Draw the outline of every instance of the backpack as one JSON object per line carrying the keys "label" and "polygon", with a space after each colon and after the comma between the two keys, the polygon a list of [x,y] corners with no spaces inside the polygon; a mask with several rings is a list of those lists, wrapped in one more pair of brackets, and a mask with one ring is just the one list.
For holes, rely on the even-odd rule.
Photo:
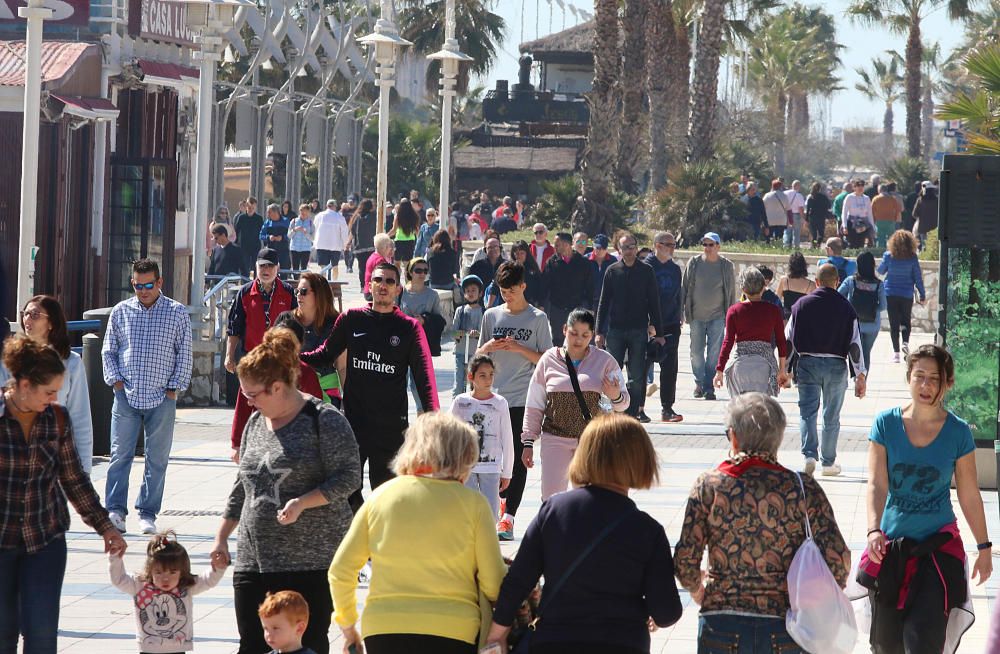
{"label": "backpack", "polygon": [[865,234],[869,229],[869,225],[863,216],[849,215],[847,225],[849,231],[856,234]]}
{"label": "backpack", "polygon": [[851,304],[854,308],[860,322],[868,323],[875,322],[878,316],[879,294],[881,283],[880,279],[873,282],[869,281],[861,281],[855,274],[854,279],[854,290],[850,300]]}

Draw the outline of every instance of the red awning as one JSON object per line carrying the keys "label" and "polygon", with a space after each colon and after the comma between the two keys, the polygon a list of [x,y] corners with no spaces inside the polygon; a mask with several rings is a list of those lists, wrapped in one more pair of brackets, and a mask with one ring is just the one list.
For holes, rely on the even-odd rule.
{"label": "red awning", "polygon": [[199,79],[199,73],[198,69],[191,67],[170,63],[159,62],[143,59],[139,59],[137,62],[145,77],[154,78],[150,81],[165,80],[179,82],[185,79]]}
{"label": "red awning", "polygon": [[[41,65],[43,89],[59,88],[72,74],[78,63],[86,56],[100,56],[99,45],[77,42],[43,41],[42,46],[42,58]],[[24,40],[12,41],[2,40],[0,44],[0,86],[24,86],[25,66],[25,44]]]}
{"label": "red awning", "polygon": [[51,94],[50,97],[64,104],[63,112],[91,120],[116,120],[119,114],[118,108],[108,99]]}

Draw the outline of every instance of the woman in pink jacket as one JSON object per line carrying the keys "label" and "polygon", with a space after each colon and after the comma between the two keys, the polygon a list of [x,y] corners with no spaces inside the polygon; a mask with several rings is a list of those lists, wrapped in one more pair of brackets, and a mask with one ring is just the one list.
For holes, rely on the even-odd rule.
{"label": "woman in pink jacket", "polygon": [[542,471],[542,500],[568,489],[568,468],[579,443],[579,437],[592,417],[608,412],[608,401],[615,412],[625,411],[630,403],[620,367],[609,353],[591,345],[595,327],[595,316],[590,310],[576,309],[570,313],[563,328],[565,337],[564,346],[551,348],[543,353],[536,366],[527,394],[521,439],[524,446],[522,461],[527,468],[533,467],[535,441],[540,440],[541,457],[544,463]]}

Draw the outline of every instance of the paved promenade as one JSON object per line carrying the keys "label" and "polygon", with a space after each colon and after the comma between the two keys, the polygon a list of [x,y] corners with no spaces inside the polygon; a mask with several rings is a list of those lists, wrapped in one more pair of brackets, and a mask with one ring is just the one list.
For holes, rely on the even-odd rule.
{"label": "paved promenade", "polygon": [[[235,476],[235,467],[229,460],[230,408],[180,409],[159,527],[175,529],[198,570],[207,567],[214,534]],[[668,425],[654,422],[647,426],[660,458],[662,486],[632,495],[639,506],[662,523],[672,544],[679,538],[688,491],[699,473],[723,460],[728,448],[722,431],[726,392],[715,402],[695,400],[688,356],[688,338],[686,328],[682,337],[677,409],[686,419],[681,423]],[[63,592],[59,647],[64,652],[96,654],[136,652],[131,599],[110,586],[101,540],[73,512],[73,524],[68,535],[69,559]],[[890,352],[888,334],[882,333],[875,345],[868,397],[859,401],[849,394],[843,410],[838,460],[844,471],[840,478],[818,478],[833,506],[842,531],[853,553],[860,553],[866,541],[865,494],[867,435],[874,414],[909,400],[901,365],[888,363]],[[238,643],[229,572],[217,588],[196,597],[194,606],[196,651],[206,654],[235,653]],[[676,626],[654,633],[652,652],[683,654],[696,652],[697,607],[682,590],[685,614]],[[977,621],[963,641],[960,653],[983,653],[989,618],[1000,580],[995,576],[984,586],[972,588]],[[799,467],[797,394],[794,388],[778,397],[791,424],[778,457],[785,466]],[[520,537],[540,506],[540,467],[530,470],[525,497],[515,528]],[[137,571],[143,563],[146,538],[136,533],[137,517],[129,515],[128,553],[124,556],[128,570]],[[450,350],[435,360],[442,406],[450,404],[453,362]],[[988,490],[984,495],[990,536],[1000,540],[997,493]],[[103,496],[107,460],[95,462],[93,477],[99,493]],[[141,480],[141,460],[132,471],[130,497],[133,502]],[[647,413],[655,419],[660,415],[657,396],[649,399]],[[360,303],[356,287],[352,285],[345,298],[347,306]],[[961,516],[959,522],[967,548],[975,543]],[[332,628],[333,652],[340,653],[339,630]],[[514,556],[518,541],[501,546],[505,555]],[[856,652],[867,652],[866,633],[859,641]],[[915,335],[914,345],[931,340],[929,335]],[[1000,560],[993,562],[1000,576]],[[365,600],[361,590],[358,605]]]}

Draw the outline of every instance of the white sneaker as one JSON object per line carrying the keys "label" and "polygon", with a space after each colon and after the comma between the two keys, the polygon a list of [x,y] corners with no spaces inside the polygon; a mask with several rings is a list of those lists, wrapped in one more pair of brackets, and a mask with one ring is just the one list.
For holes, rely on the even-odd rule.
{"label": "white sneaker", "polygon": [[900,363],[901,359],[900,354],[901,353],[895,352],[892,357],[891,362],[894,363]]}
{"label": "white sneaker", "polygon": [[903,342],[901,347],[903,360],[907,358],[909,354],[909,347],[908,343]]}
{"label": "white sneaker", "polygon": [[817,462],[815,458],[810,457],[806,457],[803,468],[803,473],[811,476],[814,472]]}
{"label": "white sneaker", "polygon": [[125,534],[126,532],[126,525],[125,518],[120,514],[113,511],[109,513],[109,518],[112,524],[120,533]]}
{"label": "white sneaker", "polygon": [[658,385],[655,383],[651,383],[647,386],[646,395],[647,397],[651,397],[655,394],[658,389]]}
{"label": "white sneaker", "polygon": [[835,463],[828,466],[826,465],[822,466],[822,476],[837,476],[841,474],[842,470],[840,464]]}
{"label": "white sneaker", "polygon": [[147,518],[140,518],[139,522],[142,535],[143,534],[151,535],[158,533],[156,525],[155,520]]}

